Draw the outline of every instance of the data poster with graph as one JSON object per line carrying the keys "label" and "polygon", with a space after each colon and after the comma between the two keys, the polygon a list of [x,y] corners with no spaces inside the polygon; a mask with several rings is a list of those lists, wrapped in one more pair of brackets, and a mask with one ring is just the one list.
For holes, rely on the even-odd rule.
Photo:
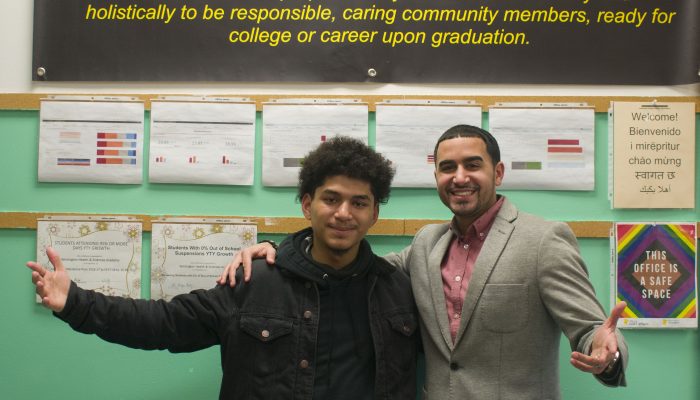
{"label": "data poster with graph", "polygon": [[611,237],[612,260],[611,275],[611,283],[613,303],[624,301],[628,304],[618,322],[618,327],[629,328],[697,328],[697,256],[696,245],[697,235],[695,223],[650,223],[615,223]]}
{"label": "data poster with graph", "polygon": [[55,96],[41,100],[40,113],[40,127],[38,161],[38,180],[45,182],[82,182],[99,183],[138,184],[142,182],[142,158],[144,123],[144,103],[136,98],[101,98],[85,96]]}
{"label": "data poster with graph", "polygon": [[305,155],[326,140],[339,135],[353,137],[367,144],[368,140],[368,105],[357,100],[349,99],[336,100],[332,99],[286,99],[263,104],[263,144],[262,181],[265,186],[296,186],[299,172]]}
{"label": "data poster with graph", "polygon": [[255,120],[256,115],[255,104],[248,99],[176,97],[168,97],[152,101],[149,164],[149,182],[160,183],[214,184],[227,185],[252,185],[254,172]]}
{"label": "data poster with graph", "polygon": [[376,150],[390,160],[397,171],[391,186],[396,187],[435,188],[434,173],[435,169],[434,150],[437,140],[446,130],[455,125],[465,124],[481,127],[482,115],[482,107],[471,101],[445,100],[387,100],[376,105]]}
{"label": "data poster with graph", "polygon": [[489,124],[491,133],[496,137],[500,146],[502,160],[505,166],[505,175],[500,189],[537,190],[594,190],[594,109],[584,104],[551,104],[531,103],[517,104],[501,103],[489,108]]}

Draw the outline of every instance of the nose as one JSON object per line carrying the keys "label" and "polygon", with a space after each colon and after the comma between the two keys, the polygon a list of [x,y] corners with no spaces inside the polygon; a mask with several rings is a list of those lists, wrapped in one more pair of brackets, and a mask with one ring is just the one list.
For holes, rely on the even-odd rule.
{"label": "nose", "polygon": [[453,177],[453,182],[457,184],[462,184],[467,183],[469,179],[468,172],[462,165],[458,166]]}
{"label": "nose", "polygon": [[344,202],[341,202],[336,210],[335,214],[336,218],[341,219],[347,219],[351,218],[350,208],[351,206],[350,202],[346,201],[342,201]]}

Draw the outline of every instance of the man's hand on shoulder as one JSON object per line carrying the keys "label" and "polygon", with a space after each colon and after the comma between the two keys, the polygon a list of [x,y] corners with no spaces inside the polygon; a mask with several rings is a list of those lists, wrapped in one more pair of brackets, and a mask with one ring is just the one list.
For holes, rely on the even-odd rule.
{"label": "man's hand on shoulder", "polygon": [[244,282],[248,282],[251,277],[253,259],[260,258],[265,258],[267,263],[271,265],[275,263],[276,249],[271,241],[264,241],[255,245],[242,249],[236,254],[231,262],[227,264],[217,281],[217,284],[224,285],[228,282],[229,286],[234,287],[236,284],[236,273],[239,267],[243,266]]}

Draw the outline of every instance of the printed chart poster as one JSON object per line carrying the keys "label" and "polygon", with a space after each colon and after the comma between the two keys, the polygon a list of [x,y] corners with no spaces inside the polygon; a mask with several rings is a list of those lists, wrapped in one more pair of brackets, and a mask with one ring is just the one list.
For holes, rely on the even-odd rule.
{"label": "printed chart poster", "polygon": [[42,100],[40,108],[40,131],[38,165],[38,180],[45,182],[75,182],[137,184],[142,183],[142,158],[144,123],[144,104],[140,101],[94,101]]}
{"label": "printed chart poster", "polygon": [[340,135],[352,137],[368,143],[368,104],[355,101],[349,102],[339,102],[319,100],[304,103],[288,104],[267,103],[263,105],[263,145],[262,178],[264,186],[296,186],[298,182],[298,174],[302,161],[306,154],[328,139]]}
{"label": "printed chart poster", "polygon": [[696,191],[695,130],[695,103],[652,103],[614,102],[612,106],[613,131],[611,144],[613,156],[612,208],[694,208]]}
{"label": "printed chart poster", "polygon": [[500,189],[541,190],[594,190],[594,108],[579,106],[542,107],[538,106],[518,107],[490,107],[489,114],[489,124],[491,133],[497,138],[500,147],[502,160],[505,165],[505,175]]}
{"label": "printed chart poster", "polygon": [[81,288],[94,290],[107,295],[134,298],[140,298],[141,280],[142,222],[132,218],[118,219],[107,217],[90,217],[77,220],[75,216],[54,216],[37,220],[37,261],[46,267],[51,268],[46,252],[46,247],[53,247],[59,254],[70,276]]}
{"label": "printed chart poster", "polygon": [[393,182],[394,187],[434,188],[435,184],[434,172],[435,168],[434,151],[435,143],[442,133],[454,125],[465,124],[481,127],[482,110],[478,105],[453,102],[398,102],[388,101],[376,105],[376,150],[390,160],[396,168],[396,172]]}
{"label": "printed chart poster", "polygon": [[151,280],[151,298],[169,300],[176,295],[189,292],[196,289],[208,289],[213,287],[224,266],[228,264],[240,249],[254,245],[257,241],[257,227],[252,221],[231,219],[174,218],[152,223]]}
{"label": "printed chart poster", "polygon": [[256,110],[254,103],[235,103],[223,101],[153,101],[151,111],[150,151],[149,158],[149,178],[151,182],[160,183],[217,184],[224,185],[252,185],[253,179]]}
{"label": "printed chart poster", "polygon": [[697,328],[697,291],[696,284],[697,274],[696,227],[695,223],[617,223],[614,228],[613,279],[614,303],[625,301],[627,305],[618,323],[618,327],[639,328]]}

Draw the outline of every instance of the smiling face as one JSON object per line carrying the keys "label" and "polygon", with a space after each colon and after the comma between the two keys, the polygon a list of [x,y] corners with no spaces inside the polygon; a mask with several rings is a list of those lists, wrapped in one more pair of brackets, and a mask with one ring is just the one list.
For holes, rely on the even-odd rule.
{"label": "smiling face", "polygon": [[375,200],[368,182],[339,175],[327,178],[322,185],[316,188],[312,196],[308,194],[304,195],[301,201],[302,205],[302,210],[306,218],[310,220],[313,231],[313,246],[311,250],[311,256],[318,262],[329,265],[335,268],[341,268],[348,265],[356,258],[360,243],[368,231],[378,219],[378,205]]}
{"label": "smiling face", "polygon": [[437,148],[435,176],[438,193],[443,203],[454,213],[461,232],[465,232],[470,225],[496,202],[496,187],[501,184],[504,173],[504,164],[500,161],[494,166],[492,160],[487,151],[485,142],[481,139],[476,137],[458,137],[441,141]]}

